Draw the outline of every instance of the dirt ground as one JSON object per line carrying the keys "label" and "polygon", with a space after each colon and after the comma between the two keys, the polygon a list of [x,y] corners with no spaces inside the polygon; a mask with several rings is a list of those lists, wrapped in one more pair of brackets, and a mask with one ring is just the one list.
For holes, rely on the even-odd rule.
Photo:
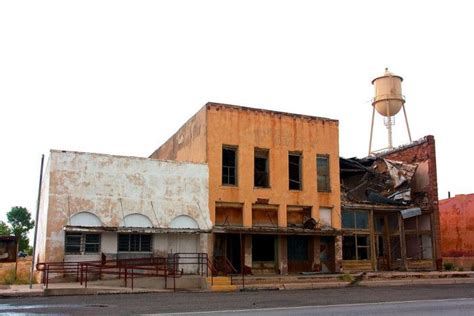
{"label": "dirt ground", "polygon": [[14,273],[15,263],[0,263],[0,284],[11,284],[16,283],[19,284],[24,283],[26,284],[29,280],[29,275],[31,267],[31,257],[27,257],[25,258],[18,258],[18,262],[17,281],[15,282],[14,277]]}

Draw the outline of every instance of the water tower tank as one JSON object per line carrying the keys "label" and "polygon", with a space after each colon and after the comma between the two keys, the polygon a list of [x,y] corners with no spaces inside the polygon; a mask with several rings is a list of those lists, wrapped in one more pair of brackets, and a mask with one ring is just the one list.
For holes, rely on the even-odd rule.
{"label": "water tower tank", "polygon": [[386,67],[384,75],[379,77],[375,78],[372,82],[375,88],[375,96],[373,100],[372,104],[380,115],[388,117],[396,115],[404,105],[405,101],[401,92],[401,83],[403,80],[403,78],[399,76],[392,74]]}

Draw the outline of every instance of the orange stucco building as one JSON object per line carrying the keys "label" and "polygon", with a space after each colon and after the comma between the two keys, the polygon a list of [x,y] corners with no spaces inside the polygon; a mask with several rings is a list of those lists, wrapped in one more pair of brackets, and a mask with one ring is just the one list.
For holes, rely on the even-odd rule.
{"label": "orange stucco building", "polygon": [[288,273],[304,271],[338,271],[341,259],[341,237],[337,235],[341,226],[340,203],[338,120],[214,103],[208,103],[190,119],[166,142],[150,156],[151,158],[206,163],[209,168],[209,203],[210,217],[214,227],[210,239],[209,253],[217,257],[227,258],[238,271],[243,264],[254,273]]}
{"label": "orange stucco building", "polygon": [[452,262],[455,266],[470,269],[474,266],[474,194],[462,194],[451,198],[440,200],[439,202],[441,229],[441,250],[444,262]]}

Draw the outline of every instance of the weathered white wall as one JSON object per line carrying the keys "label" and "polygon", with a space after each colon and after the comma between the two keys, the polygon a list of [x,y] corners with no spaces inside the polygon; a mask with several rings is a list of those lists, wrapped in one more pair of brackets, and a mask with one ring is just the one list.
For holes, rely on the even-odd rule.
{"label": "weathered white wall", "polygon": [[[71,216],[81,212],[89,212],[96,215],[105,227],[117,227],[122,225],[125,217],[132,214],[140,214],[146,216],[155,228],[169,228],[172,221],[178,216],[185,215],[195,220],[200,229],[209,230],[212,226],[209,215],[208,202],[208,166],[204,164],[162,161],[143,158],[116,156],[99,154],[57,151],[51,151],[49,161],[49,191],[48,189],[49,205],[44,204],[41,210],[41,232],[45,237],[46,247],[44,261],[62,261],[64,250],[63,226],[70,225]],[[112,241],[106,241],[103,235],[102,250],[112,250]],[[116,236],[113,251],[116,252]],[[43,225],[47,221],[47,228]]]}

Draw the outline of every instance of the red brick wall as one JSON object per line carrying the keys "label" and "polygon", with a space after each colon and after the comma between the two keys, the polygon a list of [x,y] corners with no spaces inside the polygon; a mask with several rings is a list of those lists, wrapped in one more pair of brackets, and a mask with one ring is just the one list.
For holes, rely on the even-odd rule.
{"label": "red brick wall", "polygon": [[474,257],[474,194],[470,194],[466,195],[458,195],[453,198],[441,200],[439,204],[441,225],[441,252],[443,257]]}
{"label": "red brick wall", "polygon": [[428,201],[427,208],[422,210],[433,213],[433,221],[435,232],[435,240],[434,244],[438,266],[441,262],[441,251],[440,247],[441,243],[441,234],[438,199],[437,173],[436,164],[435,139],[430,135],[423,139],[406,146],[383,155],[384,158],[411,163],[416,163],[426,161],[430,162],[428,171],[429,175],[429,188],[427,193]]}

